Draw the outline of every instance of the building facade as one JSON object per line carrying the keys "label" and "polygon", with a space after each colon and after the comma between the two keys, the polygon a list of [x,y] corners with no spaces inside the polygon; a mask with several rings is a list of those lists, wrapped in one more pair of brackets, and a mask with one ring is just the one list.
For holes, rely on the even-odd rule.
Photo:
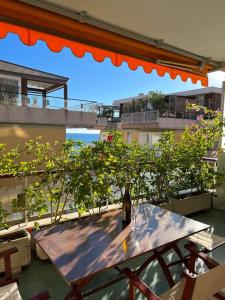
{"label": "building facade", "polygon": [[169,107],[168,107],[170,111],[183,112],[187,111],[186,110],[186,103],[192,103],[207,107],[213,110],[217,110],[221,109],[221,98],[222,90],[221,88],[213,87],[206,87],[208,88],[203,88],[194,90],[190,90],[176,93],[168,94],[167,97],[168,99]]}
{"label": "building facade", "polygon": [[[168,130],[173,130],[175,133],[175,137],[177,140],[186,126],[191,124],[197,122],[197,115],[202,113],[191,112],[186,109],[186,103],[192,103],[207,107],[213,110],[217,110],[221,108],[221,89],[214,87],[208,87],[206,88],[198,89],[164,95],[157,93],[158,100],[161,104],[157,110],[152,100],[153,92],[146,94],[141,93],[136,96],[128,98],[115,100],[111,109],[112,112],[114,106],[117,111],[119,107],[119,119],[113,120],[111,117],[109,122],[106,116],[101,125],[102,129],[107,126],[109,128],[117,128],[122,130],[124,137],[127,142],[134,140],[142,144],[149,144],[150,146],[157,142],[161,136],[163,131]],[[102,118],[98,118],[99,121]],[[102,134],[104,135],[104,129]]]}
{"label": "building facade", "polygon": [[[50,142],[59,141],[59,145],[65,141],[67,127],[94,127],[96,123],[96,113],[95,109],[96,103],[91,101],[86,101],[68,98],[67,85],[69,78],[12,63],[0,60],[0,143],[5,143],[10,147],[14,147],[38,136],[42,136],[42,142]],[[54,96],[54,91],[60,91],[61,97]]]}

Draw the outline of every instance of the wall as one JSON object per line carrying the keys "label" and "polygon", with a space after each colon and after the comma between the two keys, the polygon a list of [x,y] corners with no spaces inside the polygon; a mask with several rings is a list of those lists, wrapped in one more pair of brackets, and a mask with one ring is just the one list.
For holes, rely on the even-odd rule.
{"label": "wall", "polygon": [[181,119],[177,118],[169,118],[159,117],[158,120],[159,124],[159,128],[164,129],[178,130],[183,129],[187,126],[192,125],[190,124],[196,123],[196,120]]}
{"label": "wall", "polygon": [[[214,197],[213,201],[214,207],[225,211],[225,181],[223,177],[223,183],[217,188],[216,193],[216,197]],[[224,176],[225,176],[225,154],[223,154],[219,156],[217,164],[218,172]]]}
{"label": "wall", "polygon": [[22,144],[28,140],[39,136],[43,136],[41,141],[46,142],[52,142],[56,140],[57,140],[62,143],[65,140],[66,134],[65,126],[48,125],[32,124],[11,124],[4,123],[0,124],[0,143],[6,143],[10,148],[14,147],[18,144]]}
{"label": "wall", "polygon": [[[64,126],[43,125],[39,125],[31,124],[30,125],[24,124],[6,124],[2,123],[4,124],[0,124],[0,143],[6,143],[10,149],[18,145],[24,146],[23,145],[27,140],[32,139],[38,136],[42,136],[41,142],[54,142],[55,140],[59,141],[58,147],[65,141],[66,133]],[[11,200],[16,198],[18,193],[22,192],[26,184],[30,183],[35,181],[35,177],[29,177],[26,183],[24,178],[21,179],[11,178],[0,179],[0,200],[3,207],[8,208],[10,204]]]}
{"label": "wall", "polygon": [[11,105],[0,105],[0,123],[7,123],[30,124],[36,124],[57,125],[61,125],[73,127],[94,127],[96,124],[96,112],[71,111],[62,109],[48,109],[27,107],[23,106],[24,107],[19,107]]}

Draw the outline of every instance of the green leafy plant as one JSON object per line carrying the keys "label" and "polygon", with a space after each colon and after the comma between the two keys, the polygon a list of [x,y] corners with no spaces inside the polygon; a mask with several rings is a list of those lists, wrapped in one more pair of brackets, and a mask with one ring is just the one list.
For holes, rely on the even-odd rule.
{"label": "green leafy plant", "polygon": [[138,201],[143,199],[145,191],[145,173],[144,169],[146,162],[146,157],[141,145],[136,142],[133,142],[129,144],[124,141],[122,137],[122,133],[118,131],[114,130],[108,132],[108,141],[106,141],[106,152],[110,158],[109,161],[109,167],[111,170],[112,181],[114,186],[118,188],[117,195],[119,195],[119,201],[124,197],[125,188],[129,189],[129,192],[133,201]]}
{"label": "green leafy plant", "polygon": [[[221,113],[212,111],[204,107],[193,105],[189,105],[188,108],[193,110],[200,111],[203,113],[198,119],[198,123],[191,124],[191,126],[186,127],[181,136],[180,140],[176,145],[176,152],[177,174],[175,179],[177,195],[180,190],[197,190],[199,193],[215,187],[215,183],[219,184],[218,175],[215,171],[213,165],[208,163],[205,159],[213,149],[217,154],[221,151],[218,147],[218,141],[222,134],[222,125],[223,121]],[[211,115],[211,119],[204,120],[204,116],[209,114]]]}
{"label": "green leafy plant", "polygon": [[24,149],[21,152],[21,160],[18,161],[17,166],[17,172],[14,176],[24,177],[28,177],[32,176],[34,182],[25,187],[24,191],[25,195],[23,201],[14,200],[12,206],[14,211],[24,211],[27,218],[37,216],[39,217],[46,213],[50,213],[52,224],[57,224],[60,220],[66,207],[68,207],[73,200],[70,186],[71,182],[69,174],[70,170],[75,167],[76,155],[77,151],[76,146],[72,141],[67,141],[61,145],[60,149],[56,150],[57,142],[52,145],[49,143],[41,143],[40,138],[28,141],[25,145]]}
{"label": "green leafy plant", "polygon": [[159,141],[153,145],[153,147],[149,149],[147,154],[149,163],[148,166],[148,175],[146,178],[148,185],[147,197],[151,202],[158,203],[168,201],[170,197],[172,197],[174,193],[174,186],[173,181],[176,174],[176,150],[175,152],[176,144],[174,138],[174,132],[170,131],[166,132],[163,132],[161,137]]}
{"label": "green leafy plant", "polygon": [[[78,211],[80,216],[83,212],[93,213],[93,209],[100,208],[108,203],[118,203],[123,199],[125,190],[128,191],[134,203],[145,200],[156,203],[164,202],[179,195],[181,190],[187,190],[203,192],[214,187],[218,176],[212,165],[208,164],[204,159],[212,149],[222,134],[223,119],[221,113],[191,105],[189,109],[196,110],[202,114],[198,117],[199,121],[186,128],[181,135],[180,140],[176,142],[174,132],[163,132],[161,139],[151,147],[133,142],[129,144],[124,141],[121,132],[115,130],[109,131],[106,141],[98,141],[89,146],[78,142],[67,141],[61,145],[46,143],[42,143],[40,138],[29,141],[21,148],[16,147],[10,150],[4,144],[0,144],[0,175],[8,174],[12,176],[32,178],[32,183],[25,186],[25,196],[12,202],[12,211],[23,211],[28,219],[34,217],[39,217],[45,214],[50,214],[52,224],[59,223],[64,213]],[[6,226],[7,217],[10,212],[5,210],[0,204],[0,229]],[[207,120],[203,117],[207,115]]]}
{"label": "green leafy plant", "polygon": [[159,91],[151,91],[149,94],[149,99],[152,105],[154,111],[155,110],[159,110],[166,109],[168,107],[168,103],[166,101],[165,95]]}
{"label": "green leafy plant", "polygon": [[0,230],[5,229],[9,228],[8,227],[7,220],[7,216],[8,218],[9,212],[5,209],[3,208],[1,202],[0,204]]}
{"label": "green leafy plant", "polygon": [[74,188],[72,192],[76,203],[76,207],[80,214],[85,211],[92,213],[94,208],[98,208],[100,212],[101,206],[106,205],[107,202],[112,203],[114,200],[112,189],[112,171],[110,167],[113,157],[108,151],[107,146],[105,141],[99,141],[94,143],[94,145],[88,145],[81,148],[79,154],[77,158],[77,166],[71,172],[71,183]]}

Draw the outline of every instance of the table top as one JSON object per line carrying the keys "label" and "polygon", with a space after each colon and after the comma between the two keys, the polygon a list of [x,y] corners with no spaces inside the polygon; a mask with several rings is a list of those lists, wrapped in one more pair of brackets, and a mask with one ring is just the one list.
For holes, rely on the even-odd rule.
{"label": "table top", "polygon": [[137,225],[135,231],[130,231],[130,225],[124,228],[121,218],[121,210],[107,212],[99,215],[82,218],[69,223],[60,224],[49,229],[43,229],[32,234],[35,239],[57,269],[69,284],[73,284],[92,276],[99,272],[117,265],[130,259],[186,237],[210,227],[204,224],[153,205],[145,203],[140,206],[136,222]]}

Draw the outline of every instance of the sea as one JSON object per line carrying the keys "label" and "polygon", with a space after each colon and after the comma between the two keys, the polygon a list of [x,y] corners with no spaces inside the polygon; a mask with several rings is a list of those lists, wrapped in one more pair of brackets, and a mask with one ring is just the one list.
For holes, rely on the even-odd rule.
{"label": "sea", "polygon": [[75,141],[80,141],[85,143],[86,144],[91,144],[95,141],[98,141],[100,138],[100,134],[95,134],[91,133],[93,134],[87,133],[67,133],[66,135],[66,139],[69,140],[69,139]]}

